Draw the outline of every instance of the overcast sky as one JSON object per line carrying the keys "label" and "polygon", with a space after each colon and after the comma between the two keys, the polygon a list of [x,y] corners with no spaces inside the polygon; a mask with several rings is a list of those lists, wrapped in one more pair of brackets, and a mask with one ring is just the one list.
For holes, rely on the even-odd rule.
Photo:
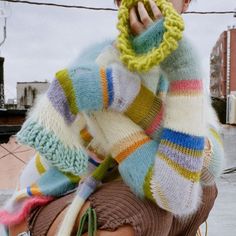
{"label": "overcast sky", "polygon": [[[108,38],[115,38],[117,34],[116,27],[117,12],[101,11],[92,11],[76,9],[71,9],[11,3],[10,5],[11,13],[7,23],[7,39],[1,49],[1,56],[5,58],[5,91],[6,99],[16,97],[16,82],[52,80],[55,72],[67,66],[81,51],[85,47],[92,43],[98,42]],[[185,15],[186,28],[186,32],[198,49],[204,69],[204,74],[207,80],[209,77],[209,58],[211,50],[221,33],[226,30],[228,25],[236,24],[236,19],[232,15],[209,15],[205,16],[199,15]],[[189,10],[204,11],[215,11],[232,10],[236,9],[236,0],[195,0]],[[53,0],[49,1],[45,0],[38,0],[38,2],[51,2],[76,5],[81,5],[103,7],[114,7],[113,0]],[[2,39],[2,27],[0,33]]]}

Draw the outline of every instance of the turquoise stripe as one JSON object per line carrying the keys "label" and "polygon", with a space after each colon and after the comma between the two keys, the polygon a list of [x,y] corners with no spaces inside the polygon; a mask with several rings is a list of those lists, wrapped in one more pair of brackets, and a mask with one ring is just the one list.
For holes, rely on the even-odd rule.
{"label": "turquoise stripe", "polygon": [[40,188],[40,190],[43,194],[45,196],[49,196],[58,197],[70,190],[74,189],[77,185],[78,184],[73,183],[60,171],[55,168],[50,168],[45,174],[41,176],[37,183],[37,184]]}
{"label": "turquoise stripe", "polygon": [[24,124],[21,129],[17,134],[17,140],[21,143],[29,146],[33,148],[37,151],[51,164],[56,167],[60,170],[64,172],[69,172],[75,175],[79,175],[85,173],[87,168],[88,158],[86,154],[80,149],[66,147],[62,142],[62,141],[57,138],[55,134],[47,130],[42,126],[32,120],[28,119]]}
{"label": "turquoise stripe", "polygon": [[102,110],[103,108],[103,95],[101,83],[101,79],[99,69],[99,67],[95,65],[86,65],[85,67],[81,66],[76,69],[71,69],[73,70],[68,69],[69,74],[72,80],[73,85],[75,92],[77,106],[78,106],[80,111],[93,111]]}
{"label": "turquoise stripe", "polygon": [[146,143],[139,148],[134,152],[126,159],[119,165],[119,171],[125,183],[140,197],[144,198],[144,196],[145,196],[143,187],[144,185],[144,181],[150,167],[154,165],[154,162],[157,151],[157,147],[158,147],[157,143],[153,141],[149,141],[151,142]]}

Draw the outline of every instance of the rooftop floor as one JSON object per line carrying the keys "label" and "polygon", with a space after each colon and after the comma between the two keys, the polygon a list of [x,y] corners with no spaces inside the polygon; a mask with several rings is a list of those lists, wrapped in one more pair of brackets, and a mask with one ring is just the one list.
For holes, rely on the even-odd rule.
{"label": "rooftop floor", "polygon": [[[218,196],[215,203],[214,207],[208,219],[208,236],[219,236],[223,235],[228,236],[236,236],[236,200],[236,171],[234,171],[230,174],[224,174],[219,178],[217,182],[218,190]],[[0,206],[3,202],[12,193],[18,177],[21,171],[29,160],[35,154],[34,150],[22,145],[20,145],[16,142],[14,137],[9,140],[8,144],[1,144],[0,147]],[[225,169],[236,168],[236,126],[223,126],[222,130],[223,134],[223,138],[225,149],[226,158],[225,165]],[[203,236],[205,231],[205,227],[203,224],[202,229]]]}

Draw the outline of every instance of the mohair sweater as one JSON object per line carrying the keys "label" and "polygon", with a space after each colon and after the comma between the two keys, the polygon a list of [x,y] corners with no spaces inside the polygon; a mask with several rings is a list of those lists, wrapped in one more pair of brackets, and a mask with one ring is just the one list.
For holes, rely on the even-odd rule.
{"label": "mohair sweater", "polygon": [[[86,127],[93,137],[92,145],[97,152],[104,155],[111,155],[119,164],[119,171],[126,184],[140,197],[146,197],[155,202],[162,208],[180,216],[190,214],[196,211],[201,199],[201,174],[203,184],[211,184],[215,176],[220,174],[223,155],[222,143],[219,136],[217,120],[204,89],[201,71],[196,55],[189,41],[185,38],[180,41],[179,48],[159,66],[146,73],[141,74],[129,72],[119,60],[119,53],[111,42],[106,42],[86,50],[77,61],[67,68],[57,73],[47,93],[40,97],[17,136],[19,142],[35,148],[49,165],[64,173],[69,173],[76,176],[85,175],[88,167],[89,155],[84,146],[85,142],[79,137],[79,133]],[[133,40],[134,47],[138,53],[142,53],[159,44],[163,33],[162,22],[157,22],[139,37]],[[206,139],[210,140],[212,154],[205,163],[204,170],[204,145]],[[166,96],[159,96],[153,91],[166,89]],[[162,84],[163,88],[157,88]],[[211,179],[210,183],[205,181]]]}

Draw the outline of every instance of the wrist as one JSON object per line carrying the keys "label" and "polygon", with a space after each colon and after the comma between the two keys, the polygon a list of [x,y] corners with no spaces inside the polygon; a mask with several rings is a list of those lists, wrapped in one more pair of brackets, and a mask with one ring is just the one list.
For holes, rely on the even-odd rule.
{"label": "wrist", "polygon": [[133,47],[136,52],[136,53],[141,54],[146,53],[152,49],[158,46],[161,42],[165,31],[164,24],[164,20],[162,19],[155,22],[141,34],[135,37],[133,37],[132,42]]}

